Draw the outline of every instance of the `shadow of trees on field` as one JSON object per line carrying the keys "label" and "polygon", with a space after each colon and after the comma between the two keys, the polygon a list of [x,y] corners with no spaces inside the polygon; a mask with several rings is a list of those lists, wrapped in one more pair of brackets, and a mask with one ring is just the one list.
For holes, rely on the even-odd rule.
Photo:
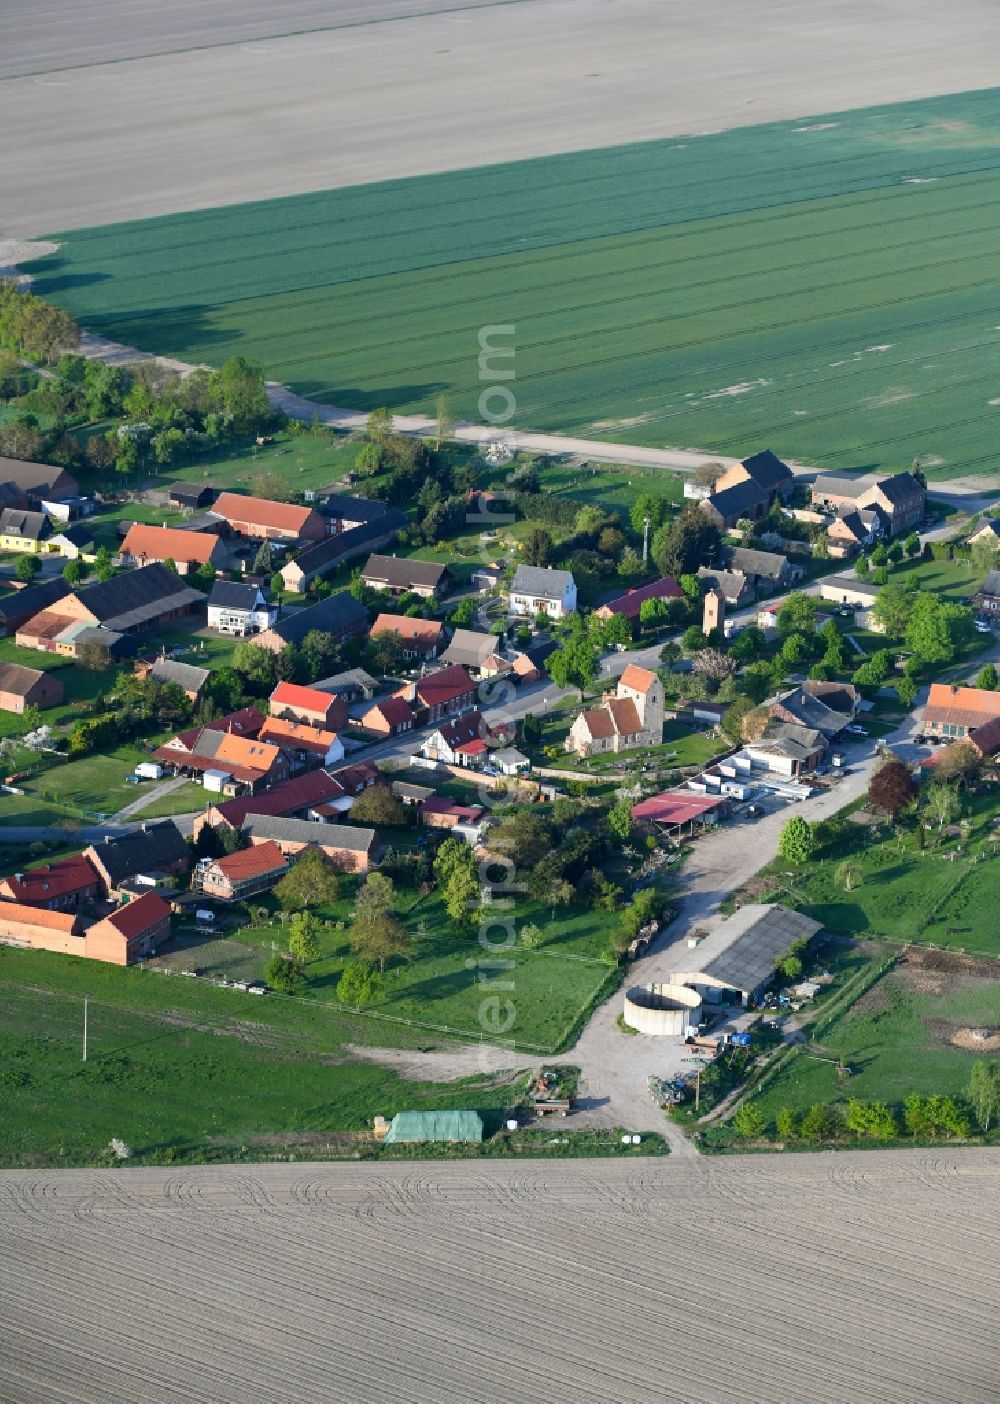
{"label": "shadow of trees on field", "polygon": [[400,411],[408,410],[431,399],[450,388],[446,383],[437,381],[428,383],[390,386],[374,390],[339,386],[326,381],[296,379],[288,382],[291,389],[298,395],[324,403],[366,412],[386,405]]}
{"label": "shadow of trees on field", "polygon": [[151,353],[197,361],[213,345],[230,341],[232,333],[211,326],[209,318],[219,309],[205,305],[193,305],[170,308],[145,308],[122,313],[84,315],[83,322],[88,331]]}

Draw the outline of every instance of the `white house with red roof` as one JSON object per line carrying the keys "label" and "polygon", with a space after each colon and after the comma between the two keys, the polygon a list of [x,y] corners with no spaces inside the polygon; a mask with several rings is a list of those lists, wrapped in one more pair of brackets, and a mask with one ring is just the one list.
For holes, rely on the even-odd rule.
{"label": "white house with red roof", "polygon": [[597,707],[584,710],[576,718],[565,741],[565,749],[582,757],[661,744],[664,719],[664,696],[662,682],[655,673],[630,663],[621,675],[615,692]]}
{"label": "white house with red roof", "polygon": [[476,710],[438,726],[426,736],[420,747],[420,755],[425,759],[468,768],[480,768],[485,762],[489,754],[488,741],[492,734],[480,711]]}

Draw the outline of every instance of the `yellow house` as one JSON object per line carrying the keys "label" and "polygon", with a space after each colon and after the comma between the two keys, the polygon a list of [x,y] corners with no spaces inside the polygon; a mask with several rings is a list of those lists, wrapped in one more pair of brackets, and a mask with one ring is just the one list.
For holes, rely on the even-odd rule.
{"label": "yellow house", "polygon": [[8,508],[0,512],[0,549],[22,553],[39,554],[48,551],[47,540],[52,530],[48,517],[44,513]]}

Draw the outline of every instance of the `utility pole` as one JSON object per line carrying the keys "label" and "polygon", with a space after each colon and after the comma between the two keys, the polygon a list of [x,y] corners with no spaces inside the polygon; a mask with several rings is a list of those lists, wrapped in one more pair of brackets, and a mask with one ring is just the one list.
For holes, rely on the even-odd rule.
{"label": "utility pole", "polygon": [[644,567],[648,562],[649,536],[649,530],[651,522],[648,515],[643,518],[644,526],[643,555],[642,559]]}
{"label": "utility pole", "polygon": [[696,1075],[696,1095],[695,1108],[697,1114],[700,1108],[700,1092],[701,1070],[701,1065],[699,1064]]}
{"label": "utility pole", "polygon": [[83,1037],[82,1061],[87,1062],[88,1042],[88,1003],[89,997],[85,995],[84,1000]]}

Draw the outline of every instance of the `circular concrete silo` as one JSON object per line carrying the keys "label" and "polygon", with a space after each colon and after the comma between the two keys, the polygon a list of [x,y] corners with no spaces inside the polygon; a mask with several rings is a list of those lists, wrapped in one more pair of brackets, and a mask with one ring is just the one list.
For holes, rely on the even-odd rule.
{"label": "circular concrete silo", "polygon": [[625,994],[623,1015],[625,1023],[637,1031],[651,1035],[682,1037],[687,1027],[697,1022],[702,1002],[701,994],[686,985],[652,984],[631,987]]}

